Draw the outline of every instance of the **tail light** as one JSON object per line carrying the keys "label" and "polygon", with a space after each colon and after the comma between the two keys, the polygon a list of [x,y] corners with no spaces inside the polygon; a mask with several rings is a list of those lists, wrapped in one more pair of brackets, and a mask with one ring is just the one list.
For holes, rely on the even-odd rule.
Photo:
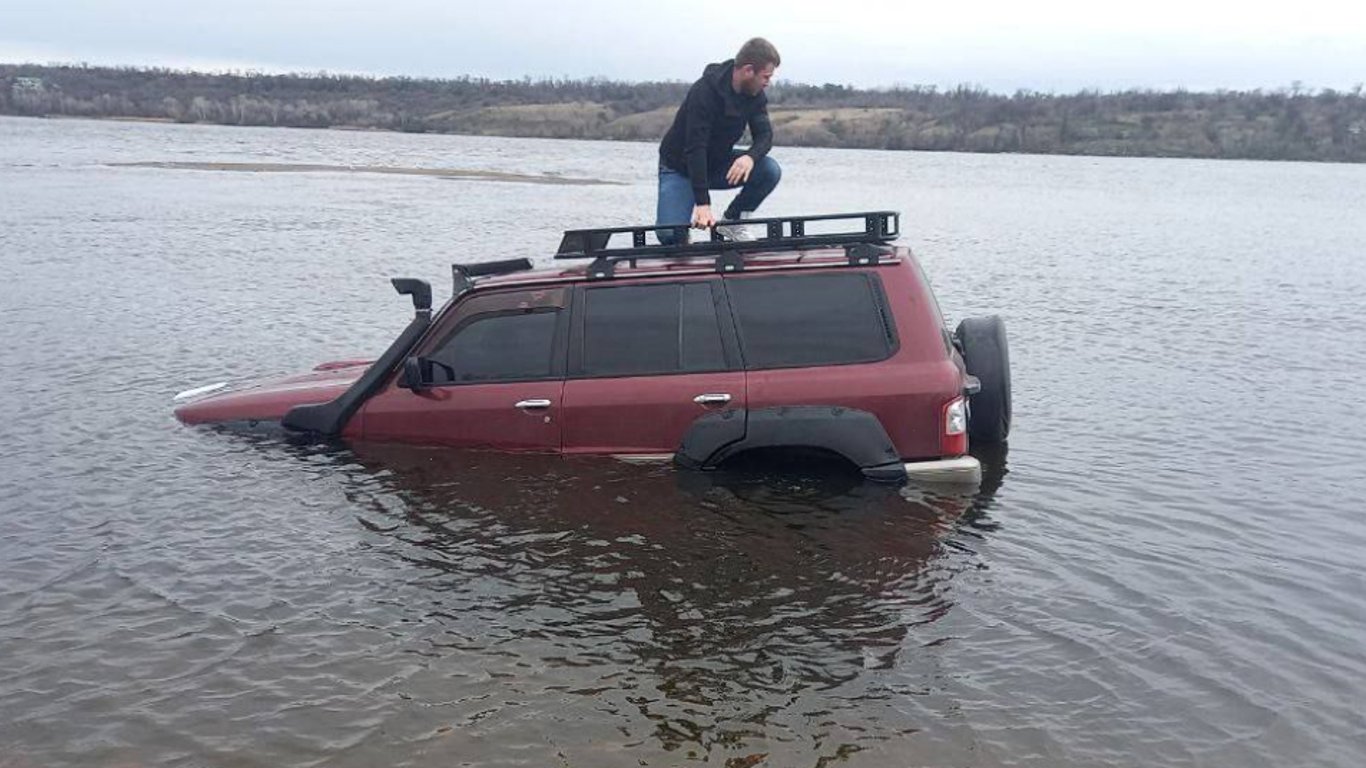
{"label": "tail light", "polygon": [[940,443],[942,456],[957,456],[965,454],[968,448],[967,426],[968,418],[967,400],[963,397],[957,397],[945,404],[942,410]]}

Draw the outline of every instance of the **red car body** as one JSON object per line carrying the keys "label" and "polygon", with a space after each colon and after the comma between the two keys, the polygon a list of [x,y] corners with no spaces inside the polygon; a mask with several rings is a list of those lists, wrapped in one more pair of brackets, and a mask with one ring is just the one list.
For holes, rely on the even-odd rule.
{"label": "red car body", "polygon": [[[967,454],[966,401],[973,384],[921,269],[907,248],[890,249],[873,265],[857,266],[838,248],[747,255],[742,272],[719,273],[710,258],[618,263],[611,281],[593,281],[587,267],[527,271],[481,278],[434,314],[400,361],[391,360],[336,432],[342,439],[443,445],[506,451],[612,455],[630,459],[679,457],[686,442],[725,432],[712,456],[733,455],[762,413],[798,446],[833,449],[867,468],[870,461],[936,479],[977,480],[981,467]],[[337,400],[375,365],[370,360],[326,363],[305,374],[235,386],[217,386],[182,393],[174,415],[186,424],[268,424],[284,421],[293,408]],[[761,313],[765,308],[799,318],[805,309],[774,297],[778,289],[829,297],[828,287],[871,299],[840,309],[841,317],[867,316],[878,328],[863,335],[885,334],[886,345],[860,359],[836,336],[817,338],[815,317],[803,327],[775,328]],[[881,459],[860,460],[834,438],[825,445],[820,426],[828,418],[850,426],[853,413],[863,419],[860,433],[885,432]],[[617,339],[624,351],[643,333],[669,339],[674,316],[680,351],[661,352],[658,345],[640,347],[639,355],[660,357],[622,376],[603,372],[636,366],[629,357],[607,361],[596,337]],[[462,371],[467,361],[518,355],[536,362],[547,352],[550,366],[493,377]],[[765,353],[755,339],[766,333],[771,346],[799,350],[794,359],[769,366],[756,363]],[[836,364],[802,364],[804,338],[810,336]],[[778,447],[788,438],[771,438],[748,447]],[[412,360],[431,368],[419,385]],[[654,289],[612,294],[595,292],[644,286]]]}

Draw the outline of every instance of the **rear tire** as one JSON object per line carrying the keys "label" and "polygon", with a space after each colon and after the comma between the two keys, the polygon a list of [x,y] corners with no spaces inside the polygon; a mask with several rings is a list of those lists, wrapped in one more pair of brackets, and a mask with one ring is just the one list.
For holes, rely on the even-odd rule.
{"label": "rear tire", "polygon": [[1005,442],[1010,430],[1012,414],[1009,358],[1005,327],[1000,316],[989,316],[962,320],[955,331],[968,374],[977,377],[982,385],[980,391],[970,396],[968,430],[970,442],[991,444]]}

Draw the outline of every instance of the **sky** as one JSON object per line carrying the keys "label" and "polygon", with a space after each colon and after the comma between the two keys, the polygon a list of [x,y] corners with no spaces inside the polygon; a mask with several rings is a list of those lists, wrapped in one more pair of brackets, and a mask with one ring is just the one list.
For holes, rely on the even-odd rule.
{"label": "sky", "polygon": [[1021,89],[1054,92],[1138,88],[1202,90],[1303,87],[1348,89],[1366,81],[1366,2],[1359,0],[1244,1],[1152,0],[1124,3],[1095,0],[952,0],[901,2],[850,0],[755,2],[604,0],[579,2],[391,0],[0,0],[0,62],[151,66],[218,71],[319,72],[426,77],[600,77],[627,81],[696,79],[705,63],[730,58],[748,36],[767,36],[783,55],[779,81],[871,87],[971,84],[1006,93]]}

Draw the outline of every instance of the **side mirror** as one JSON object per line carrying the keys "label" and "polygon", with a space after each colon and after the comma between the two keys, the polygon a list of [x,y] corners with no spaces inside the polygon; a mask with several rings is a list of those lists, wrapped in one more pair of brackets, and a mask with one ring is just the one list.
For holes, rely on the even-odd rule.
{"label": "side mirror", "polygon": [[415,392],[425,389],[428,383],[423,374],[423,360],[419,357],[413,356],[405,359],[400,380],[400,386],[410,389]]}

